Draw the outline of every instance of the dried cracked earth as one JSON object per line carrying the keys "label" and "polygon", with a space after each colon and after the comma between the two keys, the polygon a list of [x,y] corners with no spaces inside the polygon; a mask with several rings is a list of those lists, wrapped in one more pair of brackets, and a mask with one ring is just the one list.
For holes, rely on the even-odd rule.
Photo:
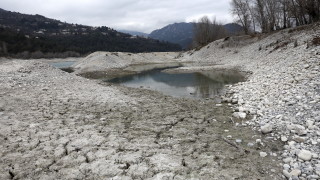
{"label": "dried cracked earth", "polygon": [[[0,179],[160,179],[282,179],[277,155],[283,144],[259,133],[254,132],[246,127],[236,126],[237,119],[232,119],[232,109],[225,104],[218,106],[211,100],[197,100],[173,98],[153,91],[123,87],[87,79],[63,72],[48,65],[34,61],[12,61],[0,63]],[[260,152],[267,152],[267,157],[261,157]]]}

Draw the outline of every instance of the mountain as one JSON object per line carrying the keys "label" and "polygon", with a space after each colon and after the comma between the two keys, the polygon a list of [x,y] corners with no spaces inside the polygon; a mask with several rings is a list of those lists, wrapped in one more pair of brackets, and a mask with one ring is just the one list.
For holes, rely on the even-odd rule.
{"label": "mountain", "polygon": [[124,30],[116,30],[123,33],[129,34],[133,36],[148,37],[149,35],[149,34],[141,32],[136,31]]}
{"label": "mountain", "polygon": [[71,55],[76,56],[85,55],[95,51],[144,52],[175,51],[181,50],[180,46],[178,45],[148,38],[134,36],[119,32],[111,28],[103,26],[101,27],[94,27],[68,23],[38,15],[28,15],[15,12],[12,12],[0,9],[0,56],[15,56],[26,58],[34,57],[35,52],[37,57],[39,56],[52,57],[69,56]]}
{"label": "mountain", "polygon": [[238,34],[243,32],[243,27],[241,25],[234,23],[230,23],[225,25],[224,24],[224,28],[231,34]]}
{"label": "mountain", "polygon": [[173,42],[180,45],[183,49],[185,49],[192,43],[193,33],[194,23],[175,23],[166,26],[162,28],[151,32],[149,35],[150,38],[157,39],[162,41]]}
{"label": "mountain", "polygon": [[[184,23],[177,23],[171,24],[160,29],[154,31],[150,33],[149,37],[151,38],[178,44],[184,49],[187,49],[191,44],[193,39],[194,31],[194,23],[188,23],[182,22]],[[242,31],[242,27],[240,25],[233,23],[229,24],[224,25],[225,29],[231,34],[235,34],[240,32]]]}

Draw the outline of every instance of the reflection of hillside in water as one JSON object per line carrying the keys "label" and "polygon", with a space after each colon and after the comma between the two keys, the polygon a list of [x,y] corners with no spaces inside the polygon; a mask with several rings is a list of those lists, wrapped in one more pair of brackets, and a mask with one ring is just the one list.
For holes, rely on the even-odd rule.
{"label": "reflection of hillside in water", "polygon": [[148,87],[155,90],[160,91],[166,94],[176,96],[188,96],[202,98],[213,97],[213,96],[221,94],[223,88],[225,84],[229,84],[238,82],[244,80],[243,76],[239,73],[232,71],[217,71],[211,72],[191,73],[169,74],[162,72],[158,69],[129,76],[114,79],[109,82],[118,83],[132,87],[138,87],[142,86],[144,87]]}

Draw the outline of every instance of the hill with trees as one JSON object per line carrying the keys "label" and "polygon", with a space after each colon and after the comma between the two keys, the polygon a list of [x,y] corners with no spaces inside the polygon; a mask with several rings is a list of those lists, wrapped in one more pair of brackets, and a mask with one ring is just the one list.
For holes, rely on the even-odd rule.
{"label": "hill with trees", "polygon": [[[200,24],[196,23],[186,23],[182,22],[184,23],[177,23],[171,24],[160,29],[154,31],[150,33],[149,37],[163,41],[167,41],[173,43],[179,44],[183,49],[187,49],[191,47],[195,36],[195,28]],[[240,25],[233,23],[230,24],[222,25],[226,32],[230,34],[235,34],[243,31],[242,27]]]}
{"label": "hill with trees", "polygon": [[40,15],[28,15],[4,10],[0,8],[0,56],[7,56],[25,58],[54,57],[81,56],[95,51],[126,52],[151,52],[178,51],[182,49],[179,45],[143,37],[129,35],[129,34],[119,32],[111,28],[103,26],[101,27],[94,27],[63,22],[45,17]]}

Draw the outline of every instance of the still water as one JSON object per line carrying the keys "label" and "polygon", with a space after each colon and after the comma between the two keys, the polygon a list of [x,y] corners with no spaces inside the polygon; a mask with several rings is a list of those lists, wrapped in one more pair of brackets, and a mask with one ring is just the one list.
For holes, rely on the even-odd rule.
{"label": "still water", "polygon": [[214,98],[219,95],[223,94],[225,84],[231,84],[239,82],[246,80],[243,75],[236,71],[230,71],[220,70],[200,72],[188,73],[169,73],[163,72],[164,68],[159,68],[151,70],[142,72],[138,74],[121,77],[112,79],[107,82],[117,83],[128,87],[139,88],[144,88],[153,90],[161,92],[167,95],[176,97],[197,98]]}
{"label": "still water", "polygon": [[57,68],[68,68],[76,62],[74,61],[63,61],[65,62],[61,62],[49,63],[49,64]]}

